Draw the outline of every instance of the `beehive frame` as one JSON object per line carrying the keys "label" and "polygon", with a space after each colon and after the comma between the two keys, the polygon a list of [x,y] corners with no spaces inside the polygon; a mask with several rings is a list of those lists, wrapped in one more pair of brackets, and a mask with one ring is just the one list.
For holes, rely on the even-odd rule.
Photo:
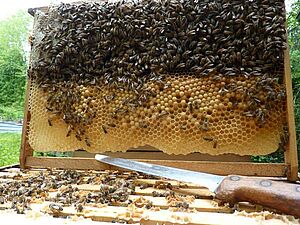
{"label": "beehive frame", "polygon": [[[298,168],[297,151],[295,127],[293,104],[292,87],[290,69],[289,51],[285,49],[284,56],[284,78],[287,95],[287,120],[289,131],[289,141],[287,144],[285,154],[285,163],[261,163],[241,162],[238,158],[233,155],[228,156],[233,160],[226,160],[226,163],[223,156],[212,157],[212,161],[201,160],[201,153],[199,159],[200,160],[194,160],[189,156],[182,156],[180,160],[161,159],[161,155],[149,150],[145,152],[137,151],[129,156],[132,158],[141,158],[141,154],[143,159],[139,159],[140,161],[172,166],[194,170],[213,173],[223,175],[233,174],[263,176],[287,177],[289,181],[294,181],[298,179]],[[51,167],[62,168],[85,169],[112,169],[112,167],[98,162],[94,159],[88,158],[63,158],[57,157],[53,158],[47,157],[37,157],[33,156],[34,148],[33,150],[28,142],[27,135],[29,128],[29,123],[31,118],[31,114],[28,107],[28,101],[31,82],[31,74],[28,79],[25,104],[25,110],[23,126],[20,159],[20,164],[21,168],[32,167]],[[47,9],[46,6],[38,9],[43,10]],[[126,153],[121,156],[123,157],[127,157]],[[33,12],[36,10],[32,10],[29,12]]]}

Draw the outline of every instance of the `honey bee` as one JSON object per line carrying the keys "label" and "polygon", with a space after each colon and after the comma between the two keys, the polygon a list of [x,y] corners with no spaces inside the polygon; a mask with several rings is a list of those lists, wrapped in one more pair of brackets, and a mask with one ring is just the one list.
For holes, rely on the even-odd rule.
{"label": "honey bee", "polygon": [[158,119],[162,118],[168,115],[168,112],[164,111],[162,112],[155,117]]}
{"label": "honey bee", "polygon": [[73,125],[68,125],[66,137],[69,137],[71,133],[73,127],[71,126]]}
{"label": "honey bee", "polygon": [[140,128],[147,128],[148,126],[146,122],[140,122],[139,125]]}
{"label": "honey bee", "polygon": [[106,135],[108,133],[107,129],[103,124],[102,126],[103,131]]}
{"label": "honey bee", "polygon": [[209,122],[207,118],[204,118],[206,119],[202,122],[203,123],[199,125],[199,128],[204,131],[208,131],[209,129]]}
{"label": "honey bee", "polygon": [[53,126],[52,121],[52,119],[50,118],[48,118],[48,124],[49,126]]}
{"label": "honey bee", "polygon": [[188,106],[190,113],[193,113],[193,103],[192,102],[188,102]]}
{"label": "honey bee", "polygon": [[88,147],[91,147],[91,145],[90,141],[86,136],[85,138],[85,142]]}
{"label": "honey bee", "polygon": [[213,148],[217,148],[218,143],[217,140],[214,140],[213,143]]}
{"label": "honey bee", "polygon": [[82,204],[77,204],[76,207],[76,211],[78,212],[82,212],[83,211],[83,207]]}
{"label": "honey bee", "polygon": [[63,207],[61,205],[53,203],[50,203],[52,204],[48,204],[50,205],[48,206],[51,211],[55,213],[57,213],[63,211]]}
{"label": "honey bee", "polygon": [[76,134],[75,136],[77,140],[82,141],[80,131],[78,130],[77,129]]}
{"label": "honey bee", "polygon": [[214,141],[214,138],[210,136],[203,136],[203,138],[202,136],[203,140],[211,142],[212,141]]}

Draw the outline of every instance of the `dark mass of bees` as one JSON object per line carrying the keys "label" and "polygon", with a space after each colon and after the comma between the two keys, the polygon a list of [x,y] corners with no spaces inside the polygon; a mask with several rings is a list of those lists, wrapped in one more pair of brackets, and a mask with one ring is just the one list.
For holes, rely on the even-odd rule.
{"label": "dark mass of bees", "polygon": [[283,56],[286,46],[284,1],[277,0],[230,1],[226,0],[204,1],[193,0],[171,1],[147,1],[87,2],[52,6],[46,13],[36,12],[30,75],[32,80],[31,93],[29,103],[32,116],[29,133],[29,141],[33,147],[42,151],[60,150],[65,151],[83,148],[91,152],[108,151],[123,151],[129,148],[148,144],[170,153],[185,154],[197,151],[217,154],[229,152],[241,154],[266,154],[276,150],[281,142],[286,139],[285,131],[285,89],[283,83]]}

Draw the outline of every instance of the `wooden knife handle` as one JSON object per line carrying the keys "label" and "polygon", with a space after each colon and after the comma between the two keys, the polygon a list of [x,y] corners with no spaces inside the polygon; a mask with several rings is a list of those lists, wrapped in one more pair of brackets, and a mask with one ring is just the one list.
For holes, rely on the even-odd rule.
{"label": "wooden knife handle", "polygon": [[265,179],[230,175],[225,178],[221,183],[215,192],[216,196],[215,197],[223,202],[227,202],[233,204],[239,202],[245,201],[275,209],[276,211],[291,215],[300,218],[300,185],[276,181],[269,180]]}

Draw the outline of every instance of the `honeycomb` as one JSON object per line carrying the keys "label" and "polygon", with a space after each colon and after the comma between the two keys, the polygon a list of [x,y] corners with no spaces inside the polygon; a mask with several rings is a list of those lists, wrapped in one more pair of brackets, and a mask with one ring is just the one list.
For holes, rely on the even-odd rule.
{"label": "honeycomb", "polygon": [[[247,104],[242,101],[244,93],[248,90],[256,87],[258,82],[257,78],[246,79],[242,77],[229,79],[223,78],[218,82],[209,77],[197,78],[191,75],[183,75],[181,76],[168,76],[167,82],[168,87],[160,91],[159,85],[152,83],[146,85],[149,89],[159,93],[152,97],[142,106],[133,105],[124,107],[122,103],[135,94],[131,92],[108,88],[107,86],[100,87],[79,85],[75,88],[81,91],[82,102],[74,106],[74,110],[84,116],[87,109],[83,108],[85,100],[90,101],[90,105],[96,110],[96,116],[86,130],[86,139],[79,141],[76,137],[76,132],[69,129],[67,124],[59,116],[53,117],[50,125],[48,119],[51,114],[45,110],[47,99],[47,94],[40,90],[34,82],[30,91],[29,109],[31,113],[30,127],[28,136],[30,145],[38,151],[70,151],[80,149],[84,149],[90,152],[117,151],[126,151],[128,148],[149,145],[171,154],[186,154],[194,152],[208,153],[213,155],[225,153],[233,153],[243,155],[269,154],[278,148],[285,120],[285,109],[284,104],[273,104],[269,106],[273,109],[265,114],[265,123],[261,127],[257,118],[246,113]],[[235,91],[222,91],[222,88],[228,83],[239,85]],[[262,90],[258,95],[261,101],[265,101],[266,95]]]}
{"label": "honeycomb", "polygon": [[158,1],[145,0],[136,2],[84,2],[51,6],[46,13],[36,11],[29,74],[31,80],[28,108],[31,114],[28,133],[28,142],[35,151],[70,151],[84,149],[90,152],[125,151],[130,148],[149,145],[170,154],[186,154],[194,152],[208,153],[212,155],[231,153],[242,155],[262,155],[274,152],[287,141],[286,124],[286,108],[285,87],[283,83],[283,51],[286,47],[284,3],[280,0],[270,0],[245,2],[221,0],[200,1],[196,0],[180,1],[166,0]]}

